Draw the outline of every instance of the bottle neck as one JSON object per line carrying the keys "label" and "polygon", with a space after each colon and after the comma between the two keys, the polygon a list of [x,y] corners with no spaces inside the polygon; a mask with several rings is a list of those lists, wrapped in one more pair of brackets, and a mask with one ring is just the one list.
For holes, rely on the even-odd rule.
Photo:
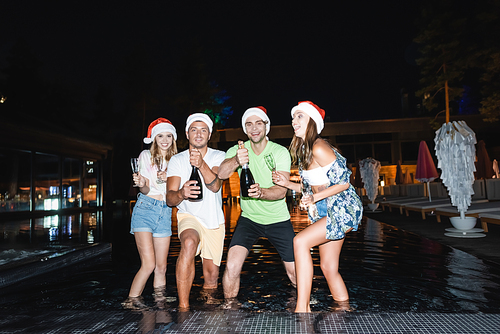
{"label": "bottle neck", "polygon": [[246,164],[242,165],[242,169],[249,169],[249,166],[247,162]]}

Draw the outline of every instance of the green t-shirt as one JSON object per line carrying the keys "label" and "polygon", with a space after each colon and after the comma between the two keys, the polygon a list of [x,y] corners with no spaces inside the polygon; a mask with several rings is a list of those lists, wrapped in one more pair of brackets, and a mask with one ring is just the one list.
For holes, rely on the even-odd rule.
{"label": "green t-shirt", "polygon": [[[253,151],[251,147],[250,141],[245,141],[244,146],[248,149],[249,159],[249,168],[254,178],[255,182],[259,184],[261,188],[269,188],[276,185],[272,181],[272,172],[267,166],[264,157],[272,152],[276,163],[276,171],[281,171],[290,172],[291,162],[290,154],[286,148],[269,140],[264,150],[260,155],[256,155]],[[240,203],[242,210],[242,216],[249,219],[258,224],[267,225],[284,221],[290,219],[290,215],[287,207],[285,198],[277,200],[266,200],[250,198],[240,198]],[[235,145],[226,152],[226,159],[234,157],[239,145]],[[237,167],[238,174],[241,174],[241,167]]]}

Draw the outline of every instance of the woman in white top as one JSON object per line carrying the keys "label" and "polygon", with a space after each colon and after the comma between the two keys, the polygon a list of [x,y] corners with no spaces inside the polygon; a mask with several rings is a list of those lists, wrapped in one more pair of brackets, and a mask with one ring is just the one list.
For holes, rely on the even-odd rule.
{"label": "woman in white top", "polygon": [[152,144],[150,149],[142,151],[139,157],[139,173],[133,175],[134,184],[139,187],[140,192],[132,214],[131,225],[131,232],[134,236],[141,261],[141,266],[132,283],[127,300],[122,303],[123,307],[129,309],[143,309],[148,307],[143,303],[141,295],[150,276],[154,271],[153,285],[155,300],[160,308],[166,299],[166,276],[167,260],[171,234],[171,221],[172,209],[166,205],[166,171],[169,160],[177,151],[176,142],[177,136],[175,127],[166,118],[158,118],[149,125],[147,137],[143,141],[147,144]]}
{"label": "woman in white top", "polygon": [[294,135],[290,147],[292,162],[298,164],[301,177],[301,184],[291,182],[278,172],[273,175],[274,183],[299,192],[304,191],[301,201],[301,205],[308,207],[309,217],[314,224],[310,225],[295,236],[294,241],[294,252],[297,277],[297,303],[295,312],[311,312],[310,299],[314,269],[310,249],[319,245],[320,265],[327,282],[334,301],[348,301],[349,295],[341,275],[338,271],[340,254],[346,233],[352,230],[356,230],[362,217],[362,203],[349,182],[351,171],[347,168],[345,159],[334,147],[318,136],[324,126],[325,111],[310,101],[305,101],[300,103],[291,110]]}

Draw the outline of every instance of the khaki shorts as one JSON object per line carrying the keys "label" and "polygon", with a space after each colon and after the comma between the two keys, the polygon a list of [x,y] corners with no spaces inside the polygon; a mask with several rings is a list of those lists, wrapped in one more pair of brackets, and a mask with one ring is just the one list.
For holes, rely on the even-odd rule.
{"label": "khaki shorts", "polygon": [[220,266],[223,251],[225,232],[225,224],[220,224],[218,229],[207,229],[195,216],[185,213],[177,213],[178,231],[179,239],[182,232],[188,229],[193,229],[197,231],[200,237],[200,241],[196,255],[201,254],[202,259],[211,259],[215,265]]}

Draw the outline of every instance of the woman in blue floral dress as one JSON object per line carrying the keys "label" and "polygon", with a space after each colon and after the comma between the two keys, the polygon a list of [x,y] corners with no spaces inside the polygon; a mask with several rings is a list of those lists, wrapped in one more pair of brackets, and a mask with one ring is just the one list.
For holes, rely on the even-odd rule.
{"label": "woman in blue floral dress", "polygon": [[291,110],[294,133],[290,148],[293,163],[298,163],[302,184],[291,182],[277,172],[272,175],[274,183],[302,193],[301,205],[308,208],[309,217],[313,223],[295,236],[294,241],[294,252],[297,277],[297,288],[298,294],[295,312],[310,312],[310,299],[313,276],[313,263],[310,249],[319,245],[320,265],[327,282],[334,301],[347,301],[349,297],[347,289],[338,270],[340,254],[346,233],[352,230],[356,231],[362,217],[362,202],[349,182],[351,173],[346,164],[346,159],[333,147],[319,136],[324,126],[325,111],[309,101],[302,101]]}

